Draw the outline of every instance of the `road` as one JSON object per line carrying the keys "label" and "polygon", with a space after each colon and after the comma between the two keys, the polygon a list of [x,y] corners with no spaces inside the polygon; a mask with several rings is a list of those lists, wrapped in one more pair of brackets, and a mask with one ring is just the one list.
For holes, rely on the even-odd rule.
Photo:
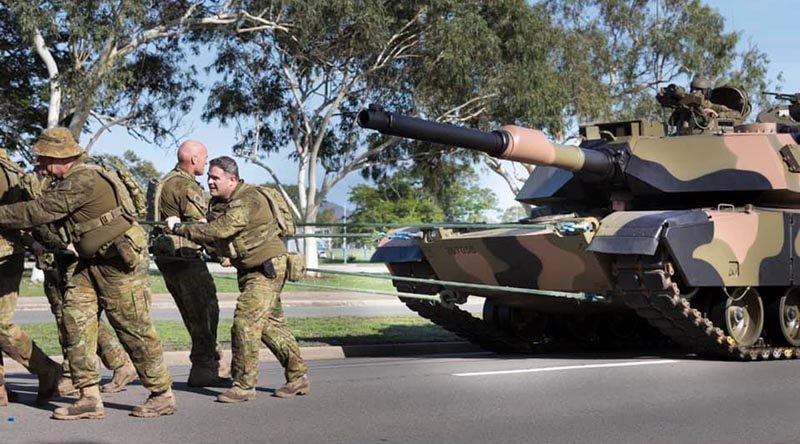
{"label": "road", "polygon": [[[233,406],[212,402],[214,393],[222,390],[186,390],[187,367],[172,367],[179,406],[176,416],[151,420],[128,417],[127,412],[147,395],[143,387],[135,386],[125,393],[105,396],[107,419],[98,421],[59,422],[47,419],[53,407],[64,404],[63,399],[43,411],[21,403],[0,409],[0,432],[3,442],[16,443],[273,443],[568,443],[787,443],[800,441],[800,422],[796,419],[800,361],[745,363],[696,360],[682,355],[655,356],[551,355],[510,358],[484,353],[443,356],[328,360],[311,361],[312,394],[288,401],[268,396],[280,381],[280,370],[275,363],[263,363],[257,400]],[[10,385],[22,393],[25,404],[33,400],[34,380],[26,375],[15,374],[9,377]]]}

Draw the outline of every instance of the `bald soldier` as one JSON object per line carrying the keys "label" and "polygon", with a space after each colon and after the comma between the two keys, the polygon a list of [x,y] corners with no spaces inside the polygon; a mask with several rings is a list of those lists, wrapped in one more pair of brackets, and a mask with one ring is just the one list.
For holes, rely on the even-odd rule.
{"label": "bald soldier", "polygon": [[[2,351],[24,366],[32,373],[37,375],[39,380],[39,391],[37,397],[37,404],[43,404],[56,393],[57,384],[61,374],[60,366],[46,355],[18,325],[13,322],[12,317],[17,303],[18,293],[24,266],[24,257],[19,227],[2,226],[0,230],[0,406],[8,405],[9,397],[5,387],[5,376],[2,357]],[[25,200],[34,197],[24,188],[25,173],[7,157],[5,150],[0,150],[0,204],[8,204]]]}
{"label": "bald soldier", "polygon": [[209,190],[212,196],[211,207],[215,218],[207,223],[181,224],[177,217],[170,217],[166,220],[173,233],[203,244],[214,244],[218,252],[229,252],[231,264],[236,267],[240,294],[237,301],[231,333],[233,387],[216,398],[219,402],[233,403],[251,400],[256,396],[255,387],[258,375],[258,358],[261,341],[267,346],[284,368],[285,384],[276,390],[275,396],[283,398],[307,394],[310,389],[307,366],[303,360],[295,337],[287,327],[279,296],[286,280],[287,254],[284,244],[278,236],[279,230],[277,220],[266,197],[256,187],[240,182],[237,164],[231,157],[224,156],[211,160],[208,175]]}
{"label": "bald soldier", "polygon": [[0,229],[24,229],[43,224],[55,223],[63,225],[68,232],[78,256],[78,263],[68,282],[63,310],[64,326],[67,338],[67,352],[74,385],[80,392],[80,398],[72,405],[55,409],[52,418],[64,420],[104,418],[104,408],[99,389],[100,377],[96,360],[98,319],[99,313],[103,310],[134,365],[142,384],[151,394],[143,404],[133,408],[131,415],[139,417],[154,417],[175,413],[175,400],[171,388],[172,380],[164,362],[161,342],[154,328],[150,314],[151,298],[149,290],[149,262],[146,233],[136,221],[136,209],[129,192],[116,173],[85,162],[83,151],[67,128],[50,128],[43,131],[34,148],[38,161],[48,174],[58,179],[58,183],[35,200],[0,206]]}
{"label": "bald soldier", "polygon": [[[192,340],[190,358],[192,365],[187,384],[192,387],[215,386],[230,386],[230,381],[219,377],[221,348],[217,345],[217,329],[219,318],[219,308],[214,281],[200,253],[201,246],[185,238],[171,234],[162,234],[153,240],[156,264],[162,275],[168,290],[174,299]],[[163,220],[169,217],[176,217],[182,222],[205,221],[207,199],[202,187],[194,178],[204,174],[208,156],[207,148],[200,141],[188,140],[180,145],[177,155],[178,161],[174,169],[161,178],[153,199],[159,199],[154,220]]]}

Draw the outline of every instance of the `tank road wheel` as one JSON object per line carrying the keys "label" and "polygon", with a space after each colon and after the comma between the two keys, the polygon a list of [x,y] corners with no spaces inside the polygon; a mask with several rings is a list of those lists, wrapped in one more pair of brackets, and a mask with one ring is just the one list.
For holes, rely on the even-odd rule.
{"label": "tank road wheel", "polygon": [[800,346],[800,287],[791,287],[780,297],[775,299],[768,307],[767,312],[769,316],[767,327],[773,340],[780,343],[796,347]]}
{"label": "tank road wheel", "polygon": [[753,287],[740,287],[735,290],[727,297],[721,297],[712,309],[712,315],[715,324],[719,326],[740,346],[753,346],[761,335],[764,324],[765,312],[761,297],[757,289]]}

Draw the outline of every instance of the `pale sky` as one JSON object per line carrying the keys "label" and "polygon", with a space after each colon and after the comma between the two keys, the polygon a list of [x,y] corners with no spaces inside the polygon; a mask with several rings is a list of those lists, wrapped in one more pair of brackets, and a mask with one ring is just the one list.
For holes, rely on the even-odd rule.
{"label": "pale sky", "polygon": [[[770,77],[775,78],[779,72],[783,74],[782,92],[800,92],[800,62],[796,45],[797,14],[795,12],[798,2],[786,0],[763,0],[758,2],[747,0],[706,0],[705,2],[720,11],[726,19],[726,31],[737,30],[741,32],[741,44],[745,47],[752,43],[768,54],[770,61]],[[159,147],[150,145],[127,136],[124,130],[118,128],[102,137],[93,148],[94,153],[120,154],[128,149],[134,150],[140,157],[152,161],[160,171],[165,172],[175,164],[176,147]],[[196,102],[194,110],[184,120],[185,132],[208,145],[210,156],[232,155],[231,147],[235,140],[234,127],[222,127],[215,123],[207,124],[199,118],[204,101],[202,96]],[[489,187],[496,192],[501,210],[515,204],[514,197],[500,178],[492,173],[482,173],[482,186]],[[274,163],[280,179],[287,184],[296,183],[296,169],[293,163],[287,160],[285,152],[273,155],[268,161]],[[329,201],[341,205],[346,203],[350,187],[361,182],[358,174],[353,174],[335,186],[328,197]],[[242,178],[247,182],[262,183],[269,179],[262,169],[239,160]],[[201,183],[206,184],[203,176]]]}

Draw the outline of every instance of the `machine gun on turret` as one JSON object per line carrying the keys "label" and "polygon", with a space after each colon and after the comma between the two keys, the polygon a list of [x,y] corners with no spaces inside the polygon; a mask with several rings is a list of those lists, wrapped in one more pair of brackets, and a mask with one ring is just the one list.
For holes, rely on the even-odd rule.
{"label": "machine gun on turret", "polygon": [[762,94],[775,97],[778,101],[785,101],[790,102],[788,106],[784,104],[780,104],[761,112],[757,117],[757,122],[773,122],[784,125],[795,126],[800,122],[800,93],[793,93],[789,94],[783,93],[762,91]]}

